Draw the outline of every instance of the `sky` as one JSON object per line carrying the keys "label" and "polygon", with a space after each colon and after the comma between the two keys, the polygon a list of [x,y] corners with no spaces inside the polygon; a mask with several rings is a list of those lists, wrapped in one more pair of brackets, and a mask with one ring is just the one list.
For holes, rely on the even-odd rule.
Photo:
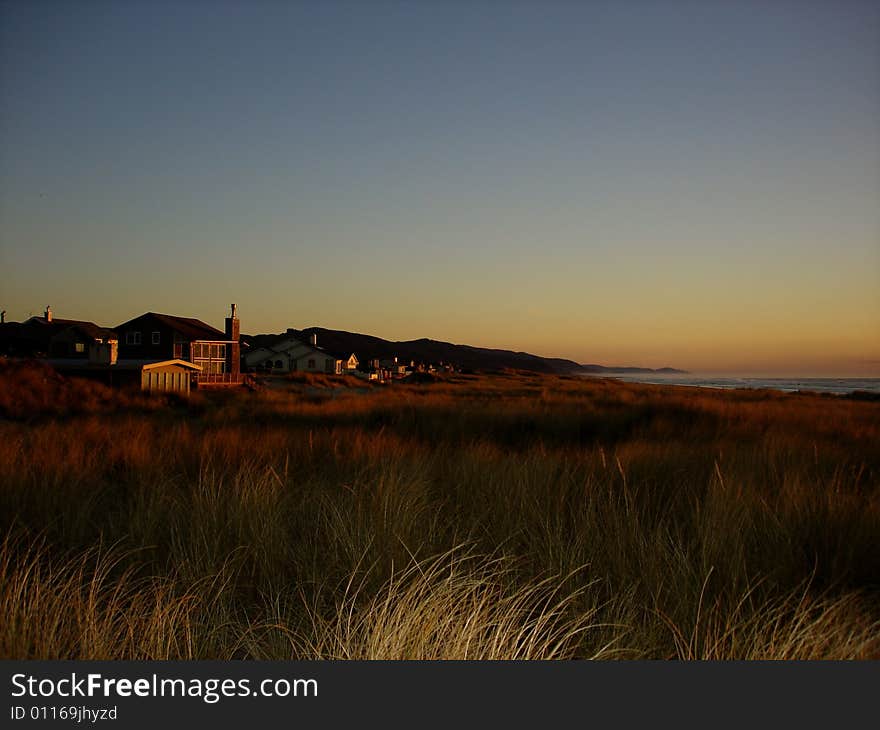
{"label": "sky", "polygon": [[52,307],[55,315],[113,326],[148,310],[197,317],[218,327],[235,301],[246,333],[321,326],[400,340],[423,337],[611,365],[672,366],[696,371],[804,375],[880,375],[880,3],[682,0],[411,2],[142,1],[14,2],[0,1],[0,306],[14,322]]}

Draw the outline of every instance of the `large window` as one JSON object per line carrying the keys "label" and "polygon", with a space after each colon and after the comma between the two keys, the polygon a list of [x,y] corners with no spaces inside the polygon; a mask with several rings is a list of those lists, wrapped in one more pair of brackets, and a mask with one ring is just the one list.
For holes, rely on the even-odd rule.
{"label": "large window", "polygon": [[222,344],[206,342],[194,342],[191,346],[191,350],[193,359],[218,360],[225,360],[226,354],[226,345]]}
{"label": "large window", "polygon": [[125,345],[141,345],[141,331],[127,331],[125,334]]}
{"label": "large window", "polygon": [[216,374],[226,372],[226,345],[222,344],[206,342],[193,342],[191,345],[191,361],[202,368],[202,372]]}

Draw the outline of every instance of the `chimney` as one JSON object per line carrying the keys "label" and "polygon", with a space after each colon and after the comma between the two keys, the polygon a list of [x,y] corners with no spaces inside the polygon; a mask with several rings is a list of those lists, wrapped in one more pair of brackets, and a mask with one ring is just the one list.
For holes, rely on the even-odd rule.
{"label": "chimney", "polygon": [[45,318],[47,323],[52,321],[52,313],[51,306],[47,305],[44,315]]}
{"label": "chimney", "polygon": [[231,304],[231,316],[225,319],[225,331],[226,339],[230,342],[227,345],[226,368],[227,372],[236,378],[240,375],[240,322],[237,316],[237,312],[236,303]]}
{"label": "chimney", "polygon": [[5,320],[6,310],[2,310],[1,312],[0,310],[0,324],[6,323],[5,322]]}
{"label": "chimney", "polygon": [[317,346],[317,334],[313,332],[310,336],[310,342],[312,346]]}

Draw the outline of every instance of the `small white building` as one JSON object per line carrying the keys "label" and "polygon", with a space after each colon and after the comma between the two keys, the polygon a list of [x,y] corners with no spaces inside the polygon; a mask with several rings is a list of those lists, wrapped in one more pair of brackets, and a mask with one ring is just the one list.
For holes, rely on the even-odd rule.
{"label": "small white building", "polygon": [[353,352],[347,357],[341,357],[336,354],[328,352],[317,346],[316,336],[312,335],[312,344],[305,344],[301,340],[291,337],[285,338],[269,346],[259,348],[245,355],[245,362],[248,368],[260,371],[275,373],[306,372],[333,374],[338,375],[353,371],[357,368],[359,361]]}
{"label": "small white building", "polygon": [[155,360],[117,359],[108,344],[105,348],[92,348],[93,357],[88,360],[78,360],[70,358],[45,360],[64,375],[91,379],[116,387],[138,388],[147,392],[174,392],[186,395],[190,393],[193,380],[201,371],[201,366],[179,359]]}

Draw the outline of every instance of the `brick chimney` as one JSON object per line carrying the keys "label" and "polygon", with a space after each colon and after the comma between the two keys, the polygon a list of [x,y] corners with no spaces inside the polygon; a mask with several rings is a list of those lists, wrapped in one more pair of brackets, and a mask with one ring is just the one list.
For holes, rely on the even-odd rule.
{"label": "brick chimney", "polygon": [[226,339],[231,342],[227,346],[226,368],[228,373],[236,378],[240,376],[240,322],[237,317],[236,308],[236,303],[231,304],[231,316],[225,319],[225,333]]}
{"label": "brick chimney", "polygon": [[310,342],[312,346],[317,346],[317,334],[313,332],[310,336]]}
{"label": "brick chimney", "polygon": [[47,323],[50,323],[52,320],[52,313],[51,306],[47,305],[46,309],[44,313],[44,317]]}

